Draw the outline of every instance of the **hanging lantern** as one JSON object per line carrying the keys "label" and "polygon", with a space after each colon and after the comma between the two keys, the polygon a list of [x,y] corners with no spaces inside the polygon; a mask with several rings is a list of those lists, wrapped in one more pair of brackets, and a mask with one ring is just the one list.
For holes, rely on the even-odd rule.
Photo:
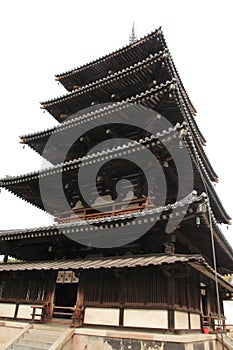
{"label": "hanging lantern", "polygon": [[196,219],[196,223],[197,227],[199,227],[201,222],[200,217],[197,216]]}
{"label": "hanging lantern", "polygon": [[183,144],[182,140],[179,140],[179,146],[178,146],[181,150],[183,148]]}

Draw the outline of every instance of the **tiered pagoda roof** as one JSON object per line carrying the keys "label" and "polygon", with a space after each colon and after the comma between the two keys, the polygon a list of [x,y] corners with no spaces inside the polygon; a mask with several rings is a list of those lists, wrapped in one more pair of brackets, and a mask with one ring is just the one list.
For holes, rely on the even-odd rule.
{"label": "tiered pagoda roof", "polygon": [[[94,81],[98,80],[120,70],[133,65],[138,62],[139,57],[143,60],[154,54],[164,51],[169,53],[161,28],[149,34],[132,44],[126,46],[119,50],[102,57],[94,61],[72,70],[68,72],[56,75],[56,79],[69,91],[75,90],[80,87],[87,85]],[[169,56],[170,65],[169,69],[171,75],[177,77],[180,85],[183,90],[186,101],[190,104],[193,113],[196,112],[186,92],[170,55]],[[166,66],[162,63],[163,69]],[[166,53],[163,57],[166,58]],[[174,74],[171,74],[172,70]]]}
{"label": "tiered pagoda roof", "polygon": [[[155,110],[163,115],[174,125],[179,122],[186,121],[191,133],[194,144],[202,163],[204,164],[209,176],[212,181],[218,181],[217,175],[213,169],[202,147],[205,141],[193,117],[196,112],[184,88],[165,42],[162,32],[159,30],[140,40],[135,45],[129,45],[125,48],[114,53],[106,56],[94,62],[57,77],[62,82],[63,77],[73,81],[81,79],[82,83],[73,84],[80,87],[73,92],[63,97],[42,103],[41,106],[51,113],[58,121],[63,122],[60,129],[58,126],[57,131],[62,130],[71,126],[73,121],[76,126],[79,119],[76,115],[77,111],[95,104],[113,101],[119,106],[125,103],[139,103]],[[21,137],[21,142],[26,143],[40,154],[42,154],[48,138],[55,129],[53,129]],[[49,160],[54,164],[59,163],[59,152],[54,153],[51,149],[51,154],[47,155]],[[106,70],[106,61],[113,64],[117,60],[118,64],[114,71]],[[78,144],[74,151],[74,155],[69,160],[83,155],[80,152],[80,144]],[[135,56],[135,47],[139,50],[141,59],[138,63],[138,56]],[[64,121],[68,118],[74,118],[74,121],[70,120],[66,124]],[[125,63],[125,66],[122,62],[122,58]]]}
{"label": "tiered pagoda roof", "polygon": [[[53,152],[53,148],[48,154],[48,147],[47,149],[47,153],[43,153],[46,144],[50,136],[55,132],[61,132],[61,136],[64,130],[68,130],[72,127],[77,127],[85,122],[92,124],[93,117],[93,113],[89,113],[87,112],[77,116],[72,119],[62,123],[59,127],[53,128],[37,133],[21,136],[21,143],[27,144],[41,155],[54,164],[61,162],[60,154],[58,148],[56,153]],[[192,147],[194,153],[198,152],[198,156],[203,164],[211,180],[217,182],[218,178],[209,161],[206,155],[200,142],[196,142],[195,140],[198,139],[198,134],[195,129],[194,137],[190,140],[190,136],[189,139],[190,147]],[[150,100],[151,96],[148,91],[148,96],[142,94],[144,98],[140,99],[141,98],[137,96],[131,98],[126,101],[118,102],[114,104],[114,109],[112,105],[108,106],[105,108],[101,107],[97,109],[95,113],[95,117],[101,118],[102,113],[107,113],[111,114],[112,110],[116,109],[120,108],[124,106],[125,102],[130,103],[138,103],[142,104],[145,99]],[[74,159],[82,155],[82,143],[77,142],[73,151],[73,154],[69,153],[69,160]],[[181,116],[181,109],[177,99],[173,102],[177,102],[175,103],[170,113],[173,113],[173,118],[176,114],[178,109]],[[167,82],[169,88],[165,91],[167,93],[174,88],[173,84],[171,82]],[[167,108],[159,112],[166,116],[168,109]],[[176,124],[183,121],[181,117],[179,117]],[[158,111],[157,105],[152,107]],[[153,101],[155,101],[155,96],[153,96]],[[170,98],[169,99],[169,103],[171,103]],[[152,89],[154,93],[155,89]],[[173,119],[173,124],[175,121]],[[57,148],[60,146],[58,144]],[[159,96],[158,99],[159,102]]]}
{"label": "tiered pagoda roof", "polygon": [[[204,210],[200,210],[201,204],[209,205],[203,192],[207,190],[210,202],[219,271],[232,272],[233,251],[225,239],[217,224],[222,223],[230,224],[230,219],[216,193],[212,182],[217,182],[218,178],[204,151],[205,140],[195,121],[196,112],[183,85],[168,49],[162,33],[159,29],[134,43],[88,64],[55,77],[70,92],[65,96],[41,103],[41,107],[48,111],[53,117],[61,123],[58,127],[21,137],[21,142],[26,144],[55,165],[42,171],[14,177],[8,177],[0,180],[0,185],[25,200],[41,209],[45,209],[40,190],[40,178],[46,178],[51,184],[51,206],[48,202],[46,208],[53,216],[63,210],[56,186],[56,177],[61,175],[66,192],[67,200],[72,208],[81,195],[76,174],[80,165],[88,167],[92,159],[107,158],[111,154],[122,170],[122,176],[134,183],[141,175],[135,167],[124,172],[118,156],[122,149],[126,152],[137,151],[140,145],[145,145],[162,163],[167,161],[169,155],[166,146],[172,138],[176,138],[179,132],[190,155],[194,173],[194,188],[199,195],[189,200],[189,209],[184,219],[176,231],[177,241],[176,245],[179,253],[191,253],[202,254],[208,263],[213,266],[208,216]],[[62,159],[60,145],[52,145],[44,151],[48,140],[54,132],[62,136],[71,129],[80,128],[82,123],[87,123],[91,128],[98,123],[98,119],[122,108],[128,104],[135,105],[139,104],[152,109],[164,116],[174,126],[168,130],[162,130],[156,135],[133,133],[130,128],[116,126],[112,127],[115,137],[128,137],[132,142],[121,147],[105,150],[101,153],[84,156],[91,147],[106,137],[106,130],[103,126],[98,128],[98,134],[89,132],[88,141],[78,139],[71,148],[66,158]],[[82,220],[75,222],[57,223],[50,227],[8,231],[0,231],[0,253],[9,254],[21,259],[35,260],[83,257],[87,254],[113,254],[113,250],[105,251],[85,247],[69,239],[69,234],[84,230],[87,222]],[[155,217],[159,219],[148,238],[147,234],[138,241],[132,243],[138,253],[147,240],[152,250],[162,252],[164,240],[163,230],[175,204],[182,213],[183,201],[176,201],[175,195],[172,191],[165,206],[138,213],[132,217],[139,217],[143,214],[147,221]],[[92,222],[98,230],[107,229],[109,224],[124,225],[125,221],[129,226],[131,217],[124,216],[101,217]],[[171,189],[176,175],[175,166],[169,158],[170,166],[164,168]],[[118,253],[123,255],[129,247],[127,243]],[[201,227],[196,226],[195,219],[199,215]],[[163,137],[164,146],[158,141],[158,137]],[[103,184],[100,182],[96,184],[100,189]],[[111,173],[111,164],[107,170]],[[53,247],[50,252],[49,246]]]}

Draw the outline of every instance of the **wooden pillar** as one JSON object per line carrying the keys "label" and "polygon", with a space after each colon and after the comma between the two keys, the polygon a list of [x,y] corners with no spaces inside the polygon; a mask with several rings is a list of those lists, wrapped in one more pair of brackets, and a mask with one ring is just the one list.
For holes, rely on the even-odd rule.
{"label": "wooden pillar", "polygon": [[174,312],[174,308],[170,308],[168,311],[168,329],[173,331],[175,328]]}
{"label": "wooden pillar", "polygon": [[84,320],[84,302],[85,292],[83,283],[82,282],[79,282],[78,290],[77,301],[73,317],[73,321],[72,323],[73,327],[79,327],[83,324]]}
{"label": "wooden pillar", "polygon": [[124,323],[124,306],[122,305],[120,306],[119,317],[119,326],[121,326],[122,327]]}
{"label": "wooden pillar", "polygon": [[46,320],[50,320],[52,318],[53,314],[54,301],[56,288],[57,271],[53,271],[55,272],[45,272],[46,278],[46,280],[50,281],[47,285],[47,296],[45,301],[44,302],[44,306],[42,318],[42,322],[46,322]]}
{"label": "wooden pillar", "polygon": [[51,319],[53,314],[54,299],[55,295],[56,283],[55,283],[53,288],[49,293],[47,298],[47,302],[45,303],[43,315],[43,321],[45,321]]}
{"label": "wooden pillar", "polygon": [[168,329],[172,330],[172,332],[175,328],[174,311],[175,298],[174,287],[175,289],[174,278],[173,267],[172,265],[170,269],[166,271],[167,283],[167,294],[168,312]]}

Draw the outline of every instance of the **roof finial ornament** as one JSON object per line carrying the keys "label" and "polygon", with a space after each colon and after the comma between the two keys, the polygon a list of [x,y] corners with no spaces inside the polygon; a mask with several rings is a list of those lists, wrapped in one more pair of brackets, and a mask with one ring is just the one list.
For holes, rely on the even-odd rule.
{"label": "roof finial ornament", "polygon": [[131,34],[129,36],[129,41],[130,45],[134,44],[137,40],[137,38],[135,32],[135,23],[133,22]]}

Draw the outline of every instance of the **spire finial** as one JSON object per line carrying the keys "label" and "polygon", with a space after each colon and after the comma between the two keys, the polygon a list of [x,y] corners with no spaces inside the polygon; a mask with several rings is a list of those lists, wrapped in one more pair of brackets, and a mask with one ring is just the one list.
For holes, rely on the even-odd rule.
{"label": "spire finial", "polygon": [[135,32],[135,23],[133,22],[131,34],[129,36],[129,42],[130,44],[134,44],[137,40],[137,38]]}

